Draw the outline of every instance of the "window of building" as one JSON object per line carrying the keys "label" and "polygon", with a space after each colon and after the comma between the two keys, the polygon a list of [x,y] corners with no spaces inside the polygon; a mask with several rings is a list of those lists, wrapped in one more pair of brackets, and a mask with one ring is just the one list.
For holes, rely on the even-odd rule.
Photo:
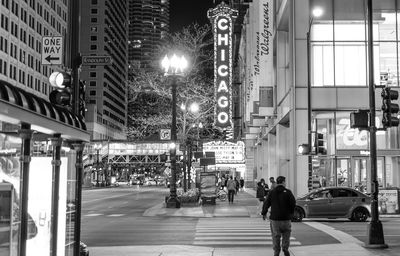
{"label": "window of building", "polygon": [[[358,86],[368,87],[368,31],[367,8],[365,8],[365,1],[357,0],[340,0],[332,1],[311,1],[310,10],[317,6],[324,8],[324,14],[318,18],[314,18],[310,31],[311,39],[310,45],[311,49],[312,81],[312,86],[320,87],[323,86],[340,86],[353,87]],[[399,79],[399,72],[398,53],[400,37],[399,32],[400,22],[396,9],[396,1],[392,0],[386,0],[384,1],[374,1],[373,10],[374,16],[373,30],[374,52],[374,70],[375,84],[379,85],[400,86]]]}
{"label": "window of building", "polygon": [[97,50],[97,45],[90,45],[90,50]]}
{"label": "window of building", "polygon": [[92,78],[97,77],[97,73],[95,72],[90,72],[89,76]]}
{"label": "window of building", "polygon": [[97,23],[98,21],[98,19],[94,17],[95,18],[91,18],[91,23]]}
{"label": "window of building", "polygon": [[96,81],[89,81],[89,86],[94,87],[98,86],[97,85]]}
{"label": "window of building", "polygon": [[97,14],[98,13],[98,9],[91,9],[91,14]]}
{"label": "window of building", "polygon": [[90,90],[89,95],[91,96],[95,96],[96,95],[96,91],[94,90]]}

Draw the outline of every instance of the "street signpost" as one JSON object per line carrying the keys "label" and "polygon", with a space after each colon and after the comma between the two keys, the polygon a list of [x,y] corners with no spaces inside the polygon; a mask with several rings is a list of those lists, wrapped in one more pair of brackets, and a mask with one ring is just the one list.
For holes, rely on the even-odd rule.
{"label": "street signpost", "polygon": [[169,129],[161,129],[160,132],[160,139],[163,140],[171,140],[171,130]]}
{"label": "street signpost", "polygon": [[63,37],[61,36],[44,36],[42,39],[42,52],[41,59],[42,65],[61,65],[62,63],[63,47]]}
{"label": "street signpost", "polygon": [[112,60],[111,56],[82,56],[82,65],[111,65],[112,61]]}

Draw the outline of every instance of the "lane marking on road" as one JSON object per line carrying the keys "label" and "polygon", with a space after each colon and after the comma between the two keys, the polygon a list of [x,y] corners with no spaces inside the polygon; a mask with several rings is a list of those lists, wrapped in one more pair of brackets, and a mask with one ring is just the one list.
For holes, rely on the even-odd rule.
{"label": "lane marking on road", "polygon": [[100,216],[105,214],[93,213],[91,214],[87,214],[83,216],[88,217],[95,217]]}
{"label": "lane marking on road", "polygon": [[107,217],[119,217],[127,215],[125,214],[109,214],[111,215],[107,215]]}

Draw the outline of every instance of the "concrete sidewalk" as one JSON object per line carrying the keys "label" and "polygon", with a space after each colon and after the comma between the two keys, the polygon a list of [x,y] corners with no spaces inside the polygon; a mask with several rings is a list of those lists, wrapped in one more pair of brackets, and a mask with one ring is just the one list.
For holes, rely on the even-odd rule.
{"label": "concrete sidewalk", "polygon": [[[230,256],[234,255],[253,256],[273,256],[273,252],[272,248],[251,248],[253,247],[239,248],[236,247],[232,248],[216,248],[195,246],[177,245],[164,245],[160,246],[130,246],[108,247],[103,247],[89,248],[91,256]],[[319,256],[323,255],[336,256],[366,256],[389,255],[400,255],[398,254],[379,254],[370,251],[357,244],[349,243],[345,244],[337,244],[309,246],[293,246],[289,249],[292,256]]]}
{"label": "concrete sidewalk", "polygon": [[[273,256],[273,251],[271,247],[232,247],[219,248],[185,245],[153,245],[149,246],[127,246],[105,247],[89,247],[91,256],[226,256],[234,255],[257,256]],[[160,203],[148,209],[144,212],[143,216],[190,217],[206,218],[223,217],[260,217],[257,207],[258,201],[255,197],[255,190],[249,189],[244,192],[240,192],[235,198],[234,204],[230,204],[226,201],[221,201],[217,200],[215,205],[210,205],[175,208],[165,208],[164,203]],[[335,238],[339,242],[334,244],[326,244],[307,246],[290,246],[290,252],[292,256],[318,256],[322,255],[337,256],[400,256],[400,246],[392,246],[387,249],[367,249],[363,247],[364,243],[348,234],[318,222],[303,222],[307,225],[316,230],[321,231]]]}

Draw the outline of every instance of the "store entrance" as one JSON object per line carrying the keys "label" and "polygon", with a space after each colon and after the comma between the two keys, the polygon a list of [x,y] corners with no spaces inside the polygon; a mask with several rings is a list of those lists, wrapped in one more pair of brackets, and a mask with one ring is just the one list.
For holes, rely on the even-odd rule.
{"label": "store entrance", "polygon": [[[371,193],[371,163],[369,157],[360,157],[351,157],[351,171],[352,169],[351,179],[350,183],[352,187],[362,192],[367,193]],[[382,181],[383,177],[384,157],[377,157],[377,167],[378,181]]]}

